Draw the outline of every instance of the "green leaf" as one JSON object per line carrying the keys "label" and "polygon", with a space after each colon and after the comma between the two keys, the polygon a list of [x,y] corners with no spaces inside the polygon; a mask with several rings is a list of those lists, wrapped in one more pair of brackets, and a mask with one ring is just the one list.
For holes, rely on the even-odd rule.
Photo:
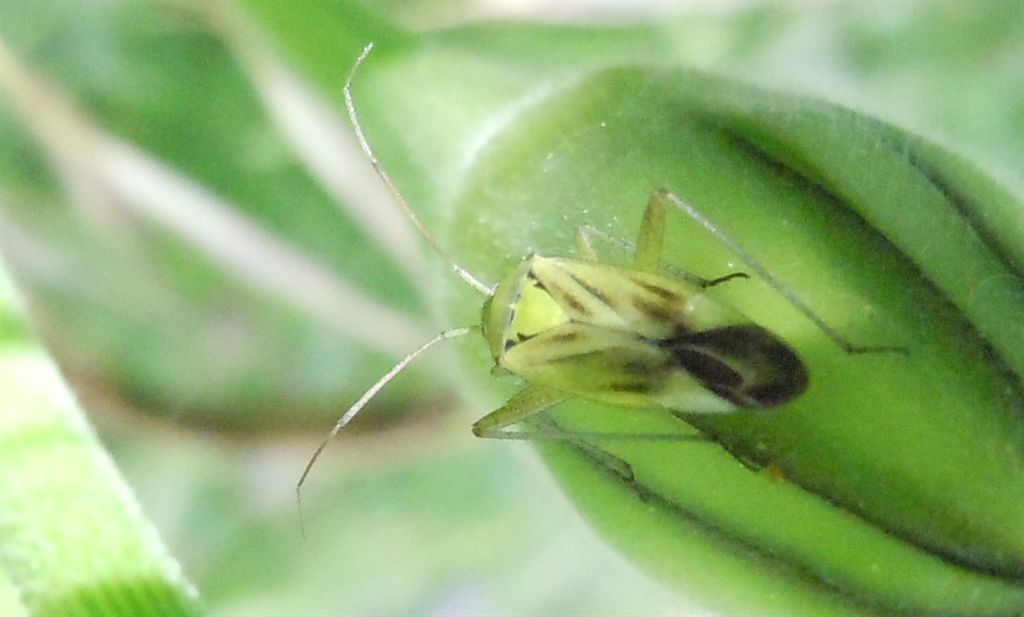
{"label": "green leaf", "polygon": [[[0,346],[0,566],[0,609],[6,615],[43,615],[110,616],[158,615],[176,617],[199,615],[195,594],[164,546],[83,417],[52,362],[33,343],[5,338]],[[5,272],[0,269],[0,307],[11,309],[11,295]]]}
{"label": "green leaf", "polygon": [[[811,388],[800,399],[775,411],[717,417],[567,404],[552,414],[563,425],[584,431],[665,432],[691,424],[711,436],[717,444],[607,443],[599,447],[630,463],[636,482],[626,482],[585,451],[564,445],[541,448],[560,482],[604,537],[652,571],[731,611],[788,614],[1016,615],[1024,606],[1024,304],[1022,205],[964,161],[890,125],[833,105],[760,91],[730,81],[681,70],[619,69],[600,72],[526,110],[484,148],[455,210],[455,255],[471,270],[495,282],[527,254],[572,255],[575,228],[586,223],[628,241],[634,237],[646,198],[664,186],[693,203],[846,337],[861,345],[899,345],[909,354],[846,354],[763,280],[734,282],[710,292],[781,335],[800,352],[810,372]],[[699,226],[680,215],[670,226],[666,261],[710,279],[746,266]],[[472,321],[480,301],[460,292],[450,308],[453,323]],[[482,344],[466,344],[467,358],[483,374],[489,360]]]}

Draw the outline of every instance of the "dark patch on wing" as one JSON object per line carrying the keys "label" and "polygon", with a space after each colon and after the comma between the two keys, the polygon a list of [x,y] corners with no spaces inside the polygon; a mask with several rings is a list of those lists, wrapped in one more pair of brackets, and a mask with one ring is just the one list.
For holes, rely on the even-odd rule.
{"label": "dark patch on wing", "polygon": [[685,347],[678,347],[672,351],[676,359],[690,372],[701,377],[702,379],[722,387],[735,389],[741,387],[743,382],[742,375],[723,362],[698,350]]}
{"label": "dark patch on wing", "polygon": [[747,391],[750,396],[759,401],[778,401],[778,403],[769,403],[766,405],[778,404],[792,398],[791,394],[792,386],[784,382],[776,382],[772,383],[750,387]]}
{"label": "dark patch on wing", "polygon": [[746,408],[772,407],[789,401],[801,394],[808,386],[808,375],[802,362],[793,350],[767,330],[757,325],[750,324],[723,327],[699,332],[683,333],[659,342],[660,346],[670,352],[681,367],[699,380],[705,387],[733,403]]}

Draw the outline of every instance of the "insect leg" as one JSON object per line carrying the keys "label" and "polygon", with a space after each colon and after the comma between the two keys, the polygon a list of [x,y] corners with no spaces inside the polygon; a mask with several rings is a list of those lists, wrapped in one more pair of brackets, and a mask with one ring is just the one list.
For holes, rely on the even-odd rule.
{"label": "insect leg", "polygon": [[[667,202],[658,190],[651,197],[646,206],[634,256],[634,267],[638,270],[657,273],[660,269],[668,267],[661,263],[661,255],[663,251]],[[706,279],[686,272],[683,278],[703,288],[708,288],[738,278],[750,278],[745,272],[736,272],[713,279]]]}
{"label": "insect leg", "polygon": [[581,440],[596,441],[713,441],[702,433],[683,434],[677,433],[622,433],[569,431],[561,428],[549,421],[541,423],[530,430],[511,430],[507,428],[532,417],[570,398],[570,395],[538,386],[528,386],[516,394],[503,406],[480,419],[472,427],[473,434],[481,438],[530,441],[577,441]]}
{"label": "insect leg", "polygon": [[531,417],[569,398],[569,396],[559,392],[535,386],[528,386],[515,395],[502,407],[479,420],[472,427],[474,435],[484,438],[522,440],[536,440],[566,442],[572,443],[589,457],[599,462],[627,482],[633,482],[634,476],[631,466],[623,460],[579,439],[579,437],[563,430],[550,420],[544,420],[535,431],[510,431],[505,428]]}
{"label": "insect leg", "polygon": [[511,430],[503,428],[535,416],[569,397],[558,392],[533,386],[529,386],[517,394],[505,405],[474,424],[473,431],[478,437],[509,440],[540,441],[567,443],[578,449],[583,455],[602,466],[625,482],[631,484],[635,483],[635,475],[631,465],[623,459],[599,447],[593,441],[684,441],[714,443],[713,439],[701,433],[685,434],[674,433],[654,434],[582,432],[563,429],[553,420],[545,415],[533,421],[531,431]]}
{"label": "insect leg", "polygon": [[684,434],[676,433],[623,433],[572,431],[563,429],[551,430],[539,428],[530,431],[510,430],[498,430],[484,434],[476,434],[480,437],[497,439],[527,441],[577,441],[581,440],[596,441],[655,442],[669,441],[678,442],[690,442],[713,443],[714,439],[699,433]]}
{"label": "insect leg", "polygon": [[578,434],[564,429],[555,421],[546,415],[537,422],[538,427],[543,433],[553,436],[558,436],[560,441],[564,441],[570,443],[586,457],[602,466],[628,484],[635,484],[635,474],[631,465],[623,459],[587,441],[579,439]]}
{"label": "insect leg", "polygon": [[568,395],[552,390],[535,386],[528,386],[513,396],[505,405],[481,418],[473,424],[472,431],[474,435],[484,438],[507,439],[516,439],[516,437],[506,437],[510,433],[502,430],[507,427],[518,423],[569,398]]}
{"label": "insect leg", "polygon": [[599,258],[590,241],[587,231],[595,229],[588,226],[578,227],[576,236],[577,252],[579,256],[583,261],[594,262],[599,262]]}
{"label": "insect leg", "polygon": [[654,273],[658,272],[663,246],[665,226],[665,213],[666,207],[664,201],[658,198],[658,193],[654,193],[650,198],[645,209],[637,240],[637,245],[634,257],[634,268],[641,271]]}
{"label": "insect leg", "polygon": [[[614,236],[591,225],[583,225],[577,228],[577,248],[580,249],[580,241],[584,242],[588,245],[593,256],[599,260],[597,252],[593,247],[594,243],[592,240],[597,239],[627,256],[635,254],[635,246],[630,242]],[[581,252],[580,255],[586,259],[590,259]]]}
{"label": "insect leg", "polygon": [[[593,239],[597,239],[624,253],[636,255],[636,248],[632,243],[609,234],[591,225],[583,225],[577,229],[577,249],[582,259],[589,261],[598,261],[599,257],[593,247]],[[745,272],[735,272],[713,279],[707,279],[686,271],[669,263],[663,261],[659,263],[658,272],[670,275],[675,278],[695,285],[702,288],[708,288],[738,278],[750,278]]]}
{"label": "insect leg", "polygon": [[907,354],[908,349],[898,346],[863,346],[852,343],[819,316],[792,290],[777,279],[751,254],[712,221],[693,206],[676,195],[664,189],[658,189],[650,199],[666,205],[670,204],[701,225],[779,293],[826,335],[845,351],[852,354],[859,353],[893,352]]}

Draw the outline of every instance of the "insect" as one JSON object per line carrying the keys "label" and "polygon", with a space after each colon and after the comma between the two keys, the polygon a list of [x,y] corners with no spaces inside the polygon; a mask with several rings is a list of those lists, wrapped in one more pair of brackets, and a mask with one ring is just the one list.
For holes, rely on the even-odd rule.
{"label": "insect", "polygon": [[810,383],[807,367],[789,344],[735,309],[708,296],[708,288],[750,275],[738,271],[715,279],[665,274],[661,261],[667,211],[677,210],[697,221],[848,353],[906,351],[896,347],[862,347],[850,343],[761,265],[753,256],[689,203],[666,190],[655,190],[645,208],[631,266],[618,267],[600,263],[590,239],[598,230],[586,226],[577,231],[578,259],[529,255],[496,286],[489,286],[457,264],[427,231],[376,158],[361,128],[351,94],[352,78],[373,47],[371,43],[357,60],[342,93],[360,145],[404,212],[435,251],[469,286],[486,296],[479,324],[445,330],[404,358],[344,413],[308,462],[296,487],[298,492],[323,449],[381,388],[416,358],[438,342],[480,331],[488,345],[497,374],[513,374],[528,384],[504,405],[475,422],[471,430],[478,437],[505,439],[571,439],[575,436],[636,439],[692,439],[693,435],[603,435],[516,431],[511,428],[572,397],[631,408],[659,408],[692,413],[722,413],[770,408],[800,397]]}

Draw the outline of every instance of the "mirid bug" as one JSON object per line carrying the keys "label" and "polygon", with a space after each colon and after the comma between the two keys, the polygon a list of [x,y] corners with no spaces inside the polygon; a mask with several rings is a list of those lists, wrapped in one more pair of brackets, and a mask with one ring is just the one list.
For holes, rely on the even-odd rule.
{"label": "mirid bug", "polygon": [[667,211],[676,209],[699,223],[847,353],[906,351],[896,347],[865,347],[853,345],[816,314],[794,292],[780,282],[749,253],[696,208],[664,188],[653,192],[646,206],[630,267],[601,264],[589,238],[600,231],[587,227],[577,230],[578,259],[529,255],[496,286],[489,286],[456,263],[428,232],[375,157],[361,127],[351,93],[354,75],[373,47],[369,46],[359,55],[342,92],[360,146],[408,218],[437,253],[467,285],[485,295],[480,324],[445,330],[405,357],[342,415],[305,467],[296,488],[298,493],[322,450],[380,389],[422,353],[440,341],[481,330],[494,361],[495,373],[516,375],[527,385],[506,404],[473,423],[472,432],[479,437],[505,439],[562,439],[603,438],[649,440],[691,440],[693,435],[619,435],[510,430],[514,426],[572,397],[630,408],[658,408],[691,413],[727,413],[776,407],[799,397],[809,385],[808,368],[788,343],[735,309],[709,296],[706,289],[749,275],[739,271],[714,279],[666,274],[661,261]]}

